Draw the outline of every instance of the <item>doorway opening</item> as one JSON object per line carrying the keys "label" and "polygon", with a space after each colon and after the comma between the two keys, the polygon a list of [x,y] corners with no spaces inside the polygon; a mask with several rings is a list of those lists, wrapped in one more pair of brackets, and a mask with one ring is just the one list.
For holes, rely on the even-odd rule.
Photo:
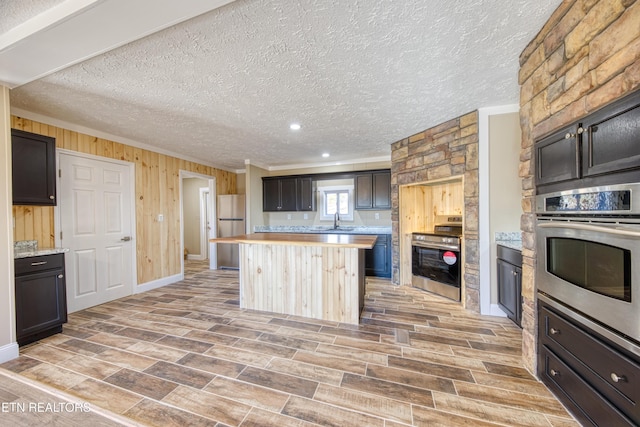
{"label": "doorway opening", "polygon": [[184,260],[191,260],[208,261],[210,270],[217,268],[216,261],[216,245],[208,241],[217,235],[215,212],[216,189],[215,178],[211,176],[180,170],[180,186],[181,222],[182,226],[181,233],[181,251],[184,255],[181,262],[183,275],[184,273]]}

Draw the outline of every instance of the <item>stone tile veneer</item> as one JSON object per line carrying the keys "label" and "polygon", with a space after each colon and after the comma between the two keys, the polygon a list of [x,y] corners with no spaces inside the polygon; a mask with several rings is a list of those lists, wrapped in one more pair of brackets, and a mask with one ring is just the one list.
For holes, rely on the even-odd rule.
{"label": "stone tile veneer", "polygon": [[394,143],[391,145],[392,169],[391,185],[392,189],[393,271],[392,282],[399,284],[399,187],[406,184],[432,181],[450,177],[460,176],[464,177],[464,242],[465,252],[463,285],[465,289],[465,308],[474,312],[479,312],[479,266],[478,243],[478,113],[474,111]]}
{"label": "stone tile veneer", "polygon": [[521,84],[520,109],[522,140],[520,170],[523,192],[522,208],[524,213],[521,221],[523,248],[523,362],[532,373],[536,368],[536,336],[537,332],[535,270],[536,254],[534,229],[535,225],[534,204],[533,145],[535,140],[592,112],[638,88],[640,84],[640,2],[633,0],[564,0],[537,35],[520,55],[519,83]]}

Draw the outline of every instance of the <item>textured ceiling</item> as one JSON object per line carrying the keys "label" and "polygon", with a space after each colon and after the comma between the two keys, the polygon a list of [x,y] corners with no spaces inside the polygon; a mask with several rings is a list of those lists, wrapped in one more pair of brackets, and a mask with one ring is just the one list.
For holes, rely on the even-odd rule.
{"label": "textured ceiling", "polygon": [[[27,84],[11,90],[11,106],[148,145],[225,169],[243,169],[245,161],[270,167],[390,157],[390,143],[477,108],[518,103],[519,91],[517,80],[519,54],[542,26],[561,0],[470,0],[450,2],[435,0],[335,0],[240,0]],[[293,121],[301,123],[302,129],[294,133],[288,126]],[[324,151],[332,154],[328,160],[320,157]],[[43,0],[34,4],[57,3]]]}

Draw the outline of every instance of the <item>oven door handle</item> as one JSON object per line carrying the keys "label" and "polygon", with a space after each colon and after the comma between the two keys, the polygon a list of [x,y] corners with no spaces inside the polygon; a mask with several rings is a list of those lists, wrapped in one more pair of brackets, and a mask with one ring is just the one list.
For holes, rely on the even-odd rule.
{"label": "oven door handle", "polygon": [[630,237],[640,237],[640,231],[630,230],[632,229],[618,228],[606,227],[588,224],[565,222],[561,223],[550,222],[548,223],[539,223],[537,227],[544,228],[549,228],[572,229],[586,231],[600,232],[614,235],[618,235]]}
{"label": "oven door handle", "polygon": [[456,245],[452,245],[436,243],[428,243],[416,242],[412,242],[412,246],[414,246],[429,249],[439,249],[443,250],[460,251],[460,247]]}

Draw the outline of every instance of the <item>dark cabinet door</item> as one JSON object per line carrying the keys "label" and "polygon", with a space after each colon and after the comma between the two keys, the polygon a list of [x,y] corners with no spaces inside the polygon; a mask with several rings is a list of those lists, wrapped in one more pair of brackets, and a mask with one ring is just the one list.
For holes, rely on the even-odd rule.
{"label": "dark cabinet door", "polygon": [[297,211],[297,178],[282,178],[280,180],[281,196],[280,211]]}
{"label": "dark cabinet door", "polygon": [[391,277],[391,248],[390,235],[378,235],[377,240],[373,248],[365,250],[365,274],[368,276],[383,277]]}
{"label": "dark cabinet door", "polygon": [[391,208],[391,176],[389,172],[384,172],[380,173],[375,173],[372,175],[373,181],[373,208],[378,209],[387,209]]}
{"label": "dark cabinet door", "polygon": [[355,200],[355,209],[371,209],[373,206],[373,177],[370,173],[368,174],[361,174],[356,176],[355,181],[355,191],[356,195]]}
{"label": "dark cabinet door", "polygon": [[498,301],[499,305],[506,313],[508,318],[521,327],[522,307],[522,254],[519,250],[506,246],[497,244],[497,273]]}
{"label": "dark cabinet door", "polygon": [[507,313],[507,317],[520,326],[520,322],[521,314],[520,315],[521,305],[520,301],[521,295],[521,269],[503,260],[499,259],[497,261],[498,302],[501,308]]}
{"label": "dark cabinet door", "polygon": [[[47,257],[40,257],[35,273],[24,273],[16,276],[15,283],[16,327],[17,343],[21,345],[60,331],[62,324],[67,321],[66,290],[63,255],[54,255]],[[39,270],[48,263],[56,267],[46,270]],[[21,268],[17,267],[15,272],[20,272]]]}
{"label": "dark cabinet door", "polygon": [[297,201],[298,197],[297,192],[297,178],[282,177],[284,178],[263,179],[263,211],[268,212],[293,211],[297,211]]}
{"label": "dark cabinet door", "polygon": [[548,184],[555,184],[579,178],[580,174],[580,134],[577,133],[578,125],[571,125],[543,139],[535,144],[536,183],[539,187]]}
{"label": "dark cabinet door", "polygon": [[263,211],[269,212],[279,211],[281,206],[280,201],[280,180],[263,180]]}
{"label": "dark cabinet door", "polygon": [[355,209],[391,209],[391,176],[390,171],[381,171],[375,172],[358,174],[355,178]]}
{"label": "dark cabinet door", "polygon": [[298,179],[298,203],[297,210],[302,211],[316,211],[316,197],[313,179],[310,177],[303,177]]}
{"label": "dark cabinet door", "polygon": [[627,170],[640,168],[640,91],[611,105],[587,117],[583,123],[584,132],[583,137],[583,176],[589,176],[598,175]]}
{"label": "dark cabinet door", "polygon": [[12,128],[12,163],[13,205],[56,205],[55,147],[55,138],[48,137],[19,130]]}

